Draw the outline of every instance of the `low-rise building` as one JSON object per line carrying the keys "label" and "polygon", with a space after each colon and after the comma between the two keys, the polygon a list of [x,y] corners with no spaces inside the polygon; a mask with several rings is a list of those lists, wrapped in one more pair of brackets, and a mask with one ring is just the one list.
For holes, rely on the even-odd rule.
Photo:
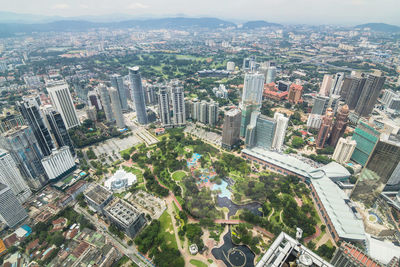
{"label": "low-rise building", "polygon": [[106,205],[111,201],[112,197],[112,192],[111,192],[104,187],[98,184],[94,184],[88,188],[84,193],[85,198],[88,203],[89,207],[90,207],[95,211],[99,213],[103,213],[103,210]]}

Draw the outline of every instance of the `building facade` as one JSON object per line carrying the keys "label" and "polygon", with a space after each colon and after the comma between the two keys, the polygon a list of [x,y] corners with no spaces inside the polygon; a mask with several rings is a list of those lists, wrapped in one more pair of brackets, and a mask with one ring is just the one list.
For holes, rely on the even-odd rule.
{"label": "building facade", "polygon": [[319,129],[322,123],[322,115],[314,114],[310,114],[307,120],[307,128],[310,129]]}
{"label": "building facade", "polygon": [[159,91],[158,98],[158,113],[161,123],[164,127],[168,127],[171,126],[170,107],[170,101],[168,91],[166,87],[161,87]]}
{"label": "building facade", "polygon": [[333,80],[332,75],[325,74],[323,78],[323,80],[320,89],[319,94],[322,96],[329,96],[329,93],[332,87],[332,84]]}
{"label": "building facade", "polygon": [[114,74],[110,76],[111,86],[115,88],[117,90],[118,94],[118,98],[120,102],[121,109],[124,111],[126,111],[129,109],[127,99],[128,99],[123,81],[122,76],[121,76],[117,74]]}
{"label": "building facade", "polygon": [[12,228],[16,226],[23,221],[28,217],[28,215],[24,208],[21,205],[16,197],[13,193],[10,187],[4,184],[0,183],[0,220],[5,223],[8,227]]}
{"label": "building facade", "polygon": [[102,105],[106,118],[107,121],[110,122],[114,122],[115,120],[114,115],[112,109],[110,96],[106,86],[103,84],[99,84],[98,88],[97,88],[99,92]]}
{"label": "building facade", "polygon": [[379,139],[380,133],[370,125],[363,121],[360,121],[353,134],[352,139],[356,141],[357,145],[350,159],[361,165],[365,166],[370,156],[373,151],[375,146]]}
{"label": "building facade", "polygon": [[316,144],[317,148],[323,148],[328,137],[330,133],[332,125],[333,115],[331,109],[328,109],[325,116],[323,116],[321,126],[319,130],[318,135],[316,140]]}
{"label": "building facade", "polygon": [[232,149],[232,147],[236,145],[240,140],[241,115],[241,111],[238,109],[233,109],[225,113],[222,136],[222,147],[226,149]]}
{"label": "building facade", "polygon": [[129,76],[131,84],[132,93],[133,101],[134,102],[137,116],[138,123],[144,125],[148,123],[145,100],[144,91],[142,84],[141,76],[139,71],[139,67],[135,66],[136,67],[129,68]]}
{"label": "building facade", "polygon": [[350,161],[351,155],[352,155],[357,144],[355,140],[353,140],[350,138],[346,138],[340,137],[334,151],[332,158],[333,159],[338,162],[342,164],[344,164]]}
{"label": "building facade", "polygon": [[124,119],[122,112],[121,102],[120,100],[118,91],[114,87],[110,87],[112,88],[109,88],[109,92],[111,101],[111,105],[114,116],[116,123],[116,127],[120,129],[125,128],[125,124]]}
{"label": "building facade", "polygon": [[172,97],[173,122],[175,126],[182,126],[186,124],[186,108],[185,104],[183,88],[181,87],[173,87],[171,91]]}
{"label": "building facade", "polygon": [[376,72],[373,74],[369,74],[366,80],[356,106],[355,109],[357,115],[365,117],[370,115],[376,103],[380,93],[383,87],[386,77],[382,76],[382,73]]}
{"label": "building facade", "polygon": [[242,96],[242,103],[241,101],[242,106],[243,106],[247,104],[252,104],[261,105],[263,92],[264,88],[264,75],[260,73],[246,73],[244,80],[244,84]]}
{"label": "building facade", "polygon": [[290,89],[289,87],[288,100],[291,103],[297,104],[301,99],[303,87],[300,85],[295,84],[291,84]]}
{"label": "building facade", "polygon": [[44,157],[41,161],[47,176],[51,182],[56,181],[64,177],[69,174],[76,169],[76,165],[73,157],[68,147],[62,147],[52,151],[51,155]]}
{"label": "building facade", "polygon": [[286,130],[288,126],[289,119],[282,114],[277,112],[274,115],[274,119],[276,122],[276,128],[272,145],[272,148],[278,151],[281,151],[285,138],[286,134]]}
{"label": "building facade", "polygon": [[311,114],[316,114],[321,115],[325,114],[327,107],[328,109],[329,101],[329,97],[324,96],[320,95],[318,95],[314,97],[313,106],[311,112]]}
{"label": "building facade", "polygon": [[348,118],[349,113],[349,109],[347,105],[344,105],[338,112],[336,116],[336,120],[333,126],[329,140],[329,145],[333,147],[335,147],[339,139],[343,136],[346,129]]}

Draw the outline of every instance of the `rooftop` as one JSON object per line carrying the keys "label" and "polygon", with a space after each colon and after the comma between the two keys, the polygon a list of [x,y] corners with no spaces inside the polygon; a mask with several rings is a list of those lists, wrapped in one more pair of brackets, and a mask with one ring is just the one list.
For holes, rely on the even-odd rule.
{"label": "rooftop", "polygon": [[98,184],[96,184],[90,188],[85,192],[85,196],[90,199],[97,204],[100,205],[105,201],[111,196],[112,196],[112,193],[102,186]]}
{"label": "rooftop", "polygon": [[106,206],[105,211],[116,220],[120,221],[122,224],[128,226],[135,222],[138,217],[139,217],[140,213],[137,209],[128,203],[120,199],[116,198],[113,202],[110,203]]}

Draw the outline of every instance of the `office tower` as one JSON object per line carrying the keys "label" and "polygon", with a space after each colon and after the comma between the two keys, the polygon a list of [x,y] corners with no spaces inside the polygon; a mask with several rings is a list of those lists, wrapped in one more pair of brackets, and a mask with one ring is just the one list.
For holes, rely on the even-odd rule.
{"label": "office tower", "polygon": [[279,81],[278,84],[278,91],[284,92],[289,91],[290,86],[291,84],[291,82]]}
{"label": "office tower", "polygon": [[307,121],[307,128],[318,129],[319,129],[322,123],[322,117],[324,116],[317,114],[310,114]]}
{"label": "office tower", "polygon": [[115,88],[117,90],[118,94],[118,98],[120,102],[121,109],[124,111],[128,111],[129,107],[128,106],[126,91],[124,85],[123,80],[121,76],[117,74],[115,74],[110,76],[111,86]]}
{"label": "office tower", "polygon": [[42,111],[45,117],[45,122],[49,130],[54,143],[56,144],[58,148],[65,146],[68,146],[71,152],[71,154],[75,156],[75,150],[67,129],[63,119],[62,118],[61,114],[57,111],[50,105],[47,105],[42,108]]}
{"label": "office tower", "polygon": [[87,96],[87,95],[89,91],[89,87],[86,87],[85,82],[85,80],[74,79],[73,82],[73,86],[75,90],[76,95],[82,102],[86,103],[88,99]]}
{"label": "office tower", "polygon": [[94,91],[89,91],[88,96],[89,107],[90,106],[94,106],[98,112],[99,111],[103,108],[102,107],[100,101],[96,92]]}
{"label": "office tower", "polygon": [[91,106],[87,108],[86,111],[87,118],[92,121],[95,122],[97,121],[97,111],[95,106]]}
{"label": "office tower", "polygon": [[346,99],[348,95],[350,88],[351,85],[353,81],[352,77],[345,77],[342,84],[340,94],[341,99]]}
{"label": "office tower", "polygon": [[0,135],[0,147],[8,151],[17,165],[23,177],[30,187],[36,189],[40,189],[47,181],[42,164],[40,162],[43,156],[40,150],[39,146],[31,128],[28,126],[22,126],[10,130]]}
{"label": "office tower", "polygon": [[284,141],[287,127],[288,127],[288,123],[289,119],[282,114],[278,112],[277,111],[274,115],[274,119],[276,122],[276,127],[273,141],[272,146],[272,148],[278,151],[281,151]]}
{"label": "office tower", "polygon": [[142,85],[141,76],[139,72],[139,67],[136,66],[132,68],[129,68],[129,76],[131,84],[133,101],[135,105],[136,112],[138,123],[143,125],[148,123],[148,119],[147,117],[145,101],[144,92]]}
{"label": "office tower", "polygon": [[24,97],[22,102],[17,102],[17,106],[23,116],[32,130],[35,137],[38,143],[40,149],[45,156],[49,155],[54,147],[54,145],[49,131],[45,124],[44,120],[43,115],[40,109],[40,102],[39,97]]}
{"label": "office tower", "polygon": [[111,105],[114,117],[116,121],[116,127],[120,129],[125,128],[125,124],[124,119],[122,112],[121,104],[118,91],[113,87],[112,87],[108,90],[110,95],[111,101]]}
{"label": "office tower", "polygon": [[257,104],[248,104],[243,106],[242,105],[241,120],[240,131],[240,135],[241,137],[245,137],[247,126],[250,122],[251,118],[251,114],[255,111],[259,110],[259,105]]}
{"label": "office tower", "polygon": [[256,66],[256,60],[255,56],[250,56],[252,57],[244,58],[243,63],[243,70],[246,71],[254,71]]}
{"label": "office tower", "polygon": [[226,149],[232,149],[232,147],[236,145],[240,140],[241,115],[241,113],[239,109],[232,109],[225,113],[222,136],[222,147]]}
{"label": "office tower", "polygon": [[350,159],[361,165],[365,166],[375,146],[379,139],[380,133],[370,125],[363,121],[360,121],[353,134],[352,139],[356,141],[357,143],[356,147]]}
{"label": "office tower", "polygon": [[352,155],[357,144],[356,141],[351,139],[352,138],[346,138],[340,137],[334,151],[332,158],[333,159],[338,162],[342,164],[344,164],[350,161],[351,155]]}
{"label": "office tower", "polygon": [[215,126],[217,122],[218,118],[218,103],[217,103],[213,101],[209,103],[208,108],[208,122],[211,126]]}
{"label": "office tower", "polygon": [[338,141],[343,135],[346,129],[348,119],[349,111],[348,107],[349,106],[345,105],[341,107],[336,116],[336,120],[333,126],[329,140],[329,144],[330,146],[335,147]]}
{"label": "office tower", "polygon": [[277,70],[275,66],[269,66],[267,70],[266,81],[266,83],[270,83],[275,81],[276,77],[276,74]]}
{"label": "office tower", "polygon": [[241,101],[242,106],[243,106],[247,104],[252,104],[261,105],[262,101],[262,96],[264,88],[264,77],[262,74],[258,73],[246,73],[244,80],[244,86],[242,96],[242,103]]}
{"label": "office tower", "polygon": [[200,122],[205,124],[208,123],[208,105],[206,101],[204,100],[202,100],[200,104],[200,115],[199,120]]}
{"label": "office tower", "polygon": [[364,85],[359,99],[355,108],[355,113],[361,116],[369,116],[373,109],[376,103],[380,93],[385,81],[386,77],[382,76],[382,73],[376,70],[374,74],[369,74],[366,80]]}
{"label": "office tower", "polygon": [[341,90],[344,77],[344,73],[337,73],[334,77],[332,81],[332,87],[331,85],[330,95],[340,95]]}
{"label": "office tower", "polygon": [[183,89],[182,87],[173,87],[171,92],[172,96],[172,100],[173,118],[173,123],[180,126],[186,124],[186,108]]}
{"label": "office tower", "polygon": [[158,104],[158,110],[159,114],[158,114],[162,125],[165,126],[169,126],[171,125],[170,112],[170,104],[169,106],[170,101],[168,92],[166,87],[161,87],[159,91],[158,99],[159,97]]}
{"label": "office tower", "polygon": [[107,121],[110,122],[114,122],[115,120],[111,104],[111,101],[109,93],[106,86],[103,84],[99,84],[98,89],[103,108],[106,118]]}
{"label": "office tower", "polygon": [[297,104],[301,99],[302,92],[303,88],[301,85],[293,84],[292,83],[289,89],[288,100],[291,103]]}
{"label": "office tower", "polygon": [[330,132],[332,124],[333,116],[332,110],[329,108],[328,108],[325,116],[323,116],[321,126],[319,130],[318,136],[316,140],[316,144],[317,148],[323,148],[326,141]]}
{"label": "office tower", "polygon": [[5,223],[8,227],[12,228],[16,226],[27,218],[28,214],[18,201],[16,197],[13,193],[10,187],[4,184],[0,183],[0,220]]}
{"label": "office tower", "polygon": [[350,110],[354,110],[356,108],[358,100],[359,100],[362,90],[366,81],[366,79],[363,74],[358,75],[360,76],[352,76],[347,79],[351,80],[347,83],[347,81],[345,85],[347,87],[348,85],[348,88],[343,88],[344,91],[346,91],[346,95],[345,100],[346,104],[348,105]]}
{"label": "office tower", "polygon": [[261,114],[259,111],[254,111],[251,116],[251,121],[246,130],[246,144],[250,146],[250,147],[254,146],[261,147],[265,149],[271,149],[273,143],[276,125],[276,123],[273,119]]}
{"label": "office tower", "polygon": [[332,87],[333,80],[332,75],[326,75],[328,74],[324,75],[322,83],[320,89],[319,94],[322,96],[329,96],[329,93]]}
{"label": "office tower", "polygon": [[321,95],[318,95],[314,97],[314,103],[311,112],[312,114],[316,114],[320,115],[325,114],[327,107],[328,109],[329,101],[329,97]]}
{"label": "office tower", "polygon": [[54,149],[51,154],[51,155],[44,157],[41,161],[47,176],[51,182],[56,181],[68,175],[77,168],[73,157],[68,147],[65,146],[58,149]]}
{"label": "office tower", "polygon": [[32,193],[28,186],[24,180],[14,160],[11,156],[6,150],[0,149],[0,183],[4,184],[11,188],[15,196],[16,196],[20,203],[24,203],[31,195]]}
{"label": "office tower", "polygon": [[351,197],[354,199],[362,202],[369,206],[372,206],[383,190],[400,161],[400,140],[398,136],[381,135],[363,170],[362,171],[352,192]]}
{"label": "office tower", "polygon": [[226,70],[230,72],[233,72],[235,69],[235,63],[231,61],[230,61],[226,63],[228,64],[227,65]]}
{"label": "office tower", "polygon": [[340,99],[340,95],[331,95],[329,98],[328,105],[332,110],[333,114],[336,114],[337,110],[339,106]]}
{"label": "office tower", "polygon": [[67,128],[68,129],[75,127],[80,125],[80,122],[77,116],[75,108],[72,99],[68,86],[65,82],[53,82],[48,84],[47,89],[53,105],[57,111],[61,114]]}
{"label": "office tower", "polygon": [[386,109],[399,110],[400,110],[400,94],[393,91],[389,89],[386,89],[382,97],[381,101],[384,105]]}

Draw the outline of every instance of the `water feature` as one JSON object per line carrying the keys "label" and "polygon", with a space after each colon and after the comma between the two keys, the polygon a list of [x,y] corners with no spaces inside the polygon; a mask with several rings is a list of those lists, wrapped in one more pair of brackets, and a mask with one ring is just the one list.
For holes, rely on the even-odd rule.
{"label": "water feature", "polygon": [[222,192],[218,194],[218,197],[222,198],[225,197],[229,199],[231,199],[231,193],[229,189],[228,188],[228,183],[226,181],[222,180],[222,183],[220,185],[216,184],[215,183],[212,189],[214,191],[219,190]]}
{"label": "water feature", "polygon": [[228,232],[223,236],[224,243],[221,247],[217,248],[213,248],[211,252],[215,258],[223,261],[227,267],[234,267],[238,266],[243,267],[254,267],[254,260],[255,256],[253,252],[246,246],[242,245],[237,245],[233,244],[231,237],[231,233],[230,228]]}
{"label": "water feature", "polygon": [[227,207],[229,210],[228,214],[228,218],[235,215],[236,213],[239,209],[243,209],[248,210],[254,214],[254,215],[261,216],[263,215],[261,211],[259,210],[262,206],[259,202],[254,202],[242,205],[235,204],[230,198],[217,196],[217,203],[218,207]]}

